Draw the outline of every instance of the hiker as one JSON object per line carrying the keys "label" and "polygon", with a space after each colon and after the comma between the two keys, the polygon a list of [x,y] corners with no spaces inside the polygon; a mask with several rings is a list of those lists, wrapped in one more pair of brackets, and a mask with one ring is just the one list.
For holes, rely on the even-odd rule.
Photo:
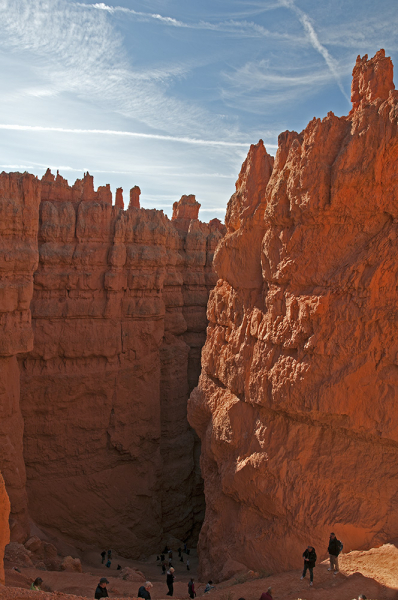
{"label": "hiker", "polygon": [[180,562],[184,563],[184,559],[182,553],[180,557]]}
{"label": "hiker", "polygon": [[182,550],[180,546],[178,549],[178,555],[180,559],[181,557]]}
{"label": "hiker", "polygon": [[122,570],[122,567],[119,563],[117,566],[117,570]]}
{"label": "hiker", "polygon": [[39,577],[34,580],[30,587],[30,590],[41,591],[41,586],[43,582],[42,578]]}
{"label": "hiker", "polygon": [[104,564],[106,555],[106,551],[104,550],[101,552],[102,562],[101,564]]}
{"label": "hiker", "polygon": [[110,582],[104,577],[102,578],[101,578],[96,589],[94,598],[97,600],[100,600],[101,598],[105,598],[109,597],[108,592],[106,586]]}
{"label": "hiker", "polygon": [[172,550],[171,547],[168,551],[169,560],[171,560],[173,556],[172,554]]}
{"label": "hiker", "polygon": [[330,566],[327,571],[333,571],[335,576],[339,572],[338,557],[341,551],[343,546],[340,540],[338,540],[333,532],[330,535],[328,550],[330,562]]}
{"label": "hiker", "polygon": [[138,589],[138,598],[143,598],[147,600],[151,600],[150,590],[153,586],[151,582],[148,581]]}
{"label": "hiker", "polygon": [[268,591],[261,594],[260,600],[273,600],[271,593],[272,592],[272,588],[270,587],[266,590]]}
{"label": "hiker", "polygon": [[166,572],[166,562],[167,561],[163,560],[161,565],[162,567],[162,574],[163,576]]}
{"label": "hiker", "polygon": [[191,560],[187,559],[186,565],[187,567],[188,572],[190,569],[190,561]]}
{"label": "hiker", "polygon": [[304,569],[301,578],[301,580],[305,578],[307,570],[308,569],[310,573],[310,586],[314,585],[313,584],[313,569],[315,565],[317,557],[314,547],[309,545],[303,554],[304,562]]}
{"label": "hiker", "polygon": [[211,592],[210,591],[212,588],[213,590],[215,586],[211,585],[213,584],[212,580],[209,580],[205,587],[204,592],[205,593]]}
{"label": "hiker", "polygon": [[175,569],[172,567],[167,571],[166,584],[167,582],[168,591],[166,595],[173,597],[173,591],[174,573]]}
{"label": "hiker", "polygon": [[188,584],[188,593],[191,599],[194,599],[196,595],[194,584],[194,580],[192,577]]}
{"label": "hiker", "polygon": [[184,543],[184,553],[186,553],[187,549],[187,543]]}
{"label": "hiker", "polygon": [[109,558],[109,556],[105,566],[108,568],[112,567],[111,566],[111,560]]}

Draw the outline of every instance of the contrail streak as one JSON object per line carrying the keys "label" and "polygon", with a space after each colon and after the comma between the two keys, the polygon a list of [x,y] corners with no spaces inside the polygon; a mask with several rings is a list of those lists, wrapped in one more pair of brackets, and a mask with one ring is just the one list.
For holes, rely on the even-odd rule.
{"label": "contrail streak", "polygon": [[[250,142],[232,142],[200,139],[185,137],[170,136],[157,134],[150,134],[134,132],[115,130],[87,129],[73,129],[57,127],[34,126],[10,124],[0,124],[0,130],[26,131],[31,132],[52,132],[78,134],[87,134],[110,135],[146,139],[150,139],[175,142],[195,145],[212,146],[241,147],[246,147],[250,146]],[[271,148],[277,148],[277,145],[268,144],[267,146]]]}
{"label": "contrail streak", "polygon": [[294,0],[279,0],[281,5],[292,10],[297,16],[304,29],[311,44],[315,50],[321,54],[324,59],[340,90],[346,99],[351,102],[343,87],[337,68],[336,62],[332,56],[329,53],[326,47],[321,43],[308,15],[294,4]]}

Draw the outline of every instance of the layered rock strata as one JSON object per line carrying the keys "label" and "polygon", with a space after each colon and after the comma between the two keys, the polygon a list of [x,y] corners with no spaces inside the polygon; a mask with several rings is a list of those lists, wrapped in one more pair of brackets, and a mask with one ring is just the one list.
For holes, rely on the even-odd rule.
{"label": "layered rock strata", "polygon": [[189,402],[189,419],[202,441],[201,467],[205,483],[206,517],[200,536],[201,577],[225,578],[242,568],[281,570],[302,565],[301,553],[310,542],[324,558],[330,530],[344,541],[345,550],[369,547],[398,536],[398,269],[397,265],[398,217],[398,93],[394,89],[391,60],[381,51],[372,59],[358,57],[353,73],[352,96],[353,108],[348,117],[339,118],[330,113],[322,120],[314,118],[302,132],[281,133],[274,164],[261,142],[251,148],[228,206],[226,223],[228,231],[217,250],[214,263],[220,281],[211,293],[208,306],[209,327],[202,357],[202,374]]}
{"label": "layered rock strata", "polygon": [[[124,212],[122,189],[118,190],[114,207],[109,186],[94,190],[92,177],[87,174],[71,187],[58,173],[56,178],[48,171],[41,182],[40,226],[38,235],[39,265],[35,272],[32,304],[34,347],[20,357],[21,387],[21,407],[24,423],[24,450],[30,515],[37,524],[68,539],[112,548],[127,556],[136,557],[159,551],[161,543],[172,537],[183,539],[196,537],[203,517],[203,495],[195,459],[198,443],[187,421],[187,399],[198,378],[200,348],[205,338],[207,297],[216,280],[211,266],[214,250],[223,233],[221,223],[204,224],[198,221],[199,204],[182,226],[169,220],[161,211],[139,209],[139,188],[132,188],[129,209]],[[185,214],[186,196],[175,210]]]}

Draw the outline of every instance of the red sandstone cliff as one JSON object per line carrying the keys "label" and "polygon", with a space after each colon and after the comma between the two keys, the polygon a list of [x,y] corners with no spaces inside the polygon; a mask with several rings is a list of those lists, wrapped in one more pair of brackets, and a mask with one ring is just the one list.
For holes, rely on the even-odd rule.
{"label": "red sandstone cliff", "polygon": [[[39,525],[72,540],[110,547],[132,558],[155,552],[171,537],[196,539],[203,516],[203,493],[198,463],[198,440],[187,421],[187,399],[200,373],[200,349],[205,340],[207,298],[216,281],[212,268],[213,252],[224,231],[219,221],[206,225],[197,220],[199,205],[193,197],[183,197],[175,208],[175,224],[160,211],[139,209],[139,188],[132,188],[129,209],[124,212],[122,192],[119,188],[114,207],[109,186],[94,190],[92,177],[87,174],[71,187],[58,173],[56,178],[48,171],[40,183],[31,176],[37,191],[36,210],[41,196],[38,247],[40,258],[32,286],[32,264],[24,262],[24,269],[31,269],[27,310],[33,293],[31,305],[34,340],[29,328],[29,344],[14,351],[25,352],[20,358],[22,420],[19,410],[19,394],[16,390],[14,400],[18,423],[18,443],[22,445],[22,424],[25,462],[19,453],[21,480],[16,487],[25,499],[25,465],[30,516]],[[19,385],[18,365],[13,357],[13,385]],[[18,498],[9,488],[12,510],[19,510]],[[31,253],[36,261],[37,239]],[[36,234],[39,221],[37,213],[35,219]]]}
{"label": "red sandstone cliff", "polygon": [[201,380],[189,399],[189,419],[202,441],[201,467],[205,483],[206,516],[200,537],[201,577],[225,578],[243,567],[279,570],[301,565],[301,553],[308,543],[313,543],[321,557],[326,553],[328,535],[332,529],[344,541],[345,549],[368,547],[398,536],[398,333],[397,329],[398,139],[397,133],[398,93],[394,90],[391,61],[380,50],[372,60],[358,57],[353,73],[352,97],[353,109],[348,117],[337,118],[331,112],[323,120],[313,119],[302,133],[281,133],[274,167],[261,142],[251,147],[227,210],[227,232],[214,257],[219,280],[209,299],[207,340],[203,350]]}
{"label": "red sandstone cliff", "polygon": [[[40,194],[40,184],[33,175],[15,173],[11,174],[1,173],[0,178],[0,368],[0,470],[4,478],[11,503],[10,521],[11,535],[18,541],[25,539],[29,529],[25,483],[26,479],[23,452],[23,421],[19,403],[20,381],[17,357],[19,353],[31,350],[33,346],[30,306],[33,290],[33,273],[38,261],[37,237]],[[2,505],[5,496],[2,488],[0,495],[1,535],[6,537],[3,520],[4,513]],[[3,547],[0,540],[0,553]]]}

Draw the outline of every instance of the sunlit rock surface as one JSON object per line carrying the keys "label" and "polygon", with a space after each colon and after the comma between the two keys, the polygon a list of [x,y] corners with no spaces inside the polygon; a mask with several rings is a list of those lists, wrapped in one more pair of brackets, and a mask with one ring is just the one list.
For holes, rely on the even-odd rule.
{"label": "sunlit rock surface", "polygon": [[243,568],[281,570],[300,566],[302,551],[309,542],[325,554],[330,531],[335,531],[347,550],[373,546],[398,536],[398,268],[397,257],[398,209],[398,94],[394,89],[391,60],[380,50],[372,60],[358,57],[353,73],[351,115],[339,118],[330,113],[322,120],[314,118],[302,133],[282,132],[274,164],[261,143],[251,147],[227,210],[227,232],[216,253],[214,263],[219,280],[209,299],[207,340],[203,350],[201,380],[189,399],[189,419],[202,441],[201,467],[205,483],[206,517],[200,536],[201,578],[224,578]]}

